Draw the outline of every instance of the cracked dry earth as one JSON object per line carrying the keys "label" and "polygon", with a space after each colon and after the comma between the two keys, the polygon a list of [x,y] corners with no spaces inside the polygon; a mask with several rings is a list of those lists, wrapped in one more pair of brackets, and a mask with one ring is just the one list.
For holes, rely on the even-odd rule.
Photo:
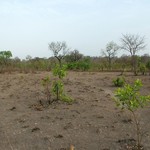
{"label": "cracked dry earth", "polygon": [[[68,104],[60,102],[58,103],[54,103],[50,106],[46,105],[46,99],[44,99],[43,88],[40,82],[42,78],[49,74],[51,78],[51,73],[47,72],[39,72],[32,74],[33,73],[26,74],[16,73],[6,74],[0,74],[0,103],[1,101],[0,110],[0,150],[69,150],[70,145],[74,146],[76,150],[122,150],[131,149],[130,146],[136,143],[136,138],[133,120],[130,114],[126,111],[122,111],[117,107],[112,99],[115,88],[112,83],[112,80],[120,73],[110,73],[102,72],[104,73],[94,72],[69,72],[67,76],[64,80],[65,88],[66,93],[71,96],[74,100],[73,104]],[[150,150],[150,107],[148,106],[137,112],[141,124],[142,130],[144,133],[142,141],[145,150]],[[125,78],[128,83],[132,83],[137,78],[141,79],[144,85],[141,91],[144,94],[150,94],[150,76],[134,76],[130,73],[125,73]],[[40,105],[39,100],[42,100],[44,105]]]}

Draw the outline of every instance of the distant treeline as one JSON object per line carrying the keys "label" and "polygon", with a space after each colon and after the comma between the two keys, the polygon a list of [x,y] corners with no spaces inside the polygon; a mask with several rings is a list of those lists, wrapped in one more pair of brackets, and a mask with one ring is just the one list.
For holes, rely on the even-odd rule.
{"label": "distant treeline", "polygon": [[[106,47],[105,48],[101,50],[101,56],[99,57],[95,57],[85,56],[82,54],[77,50],[70,51],[70,50],[67,45],[66,42],[52,42],[48,44],[49,48],[49,50],[53,53],[53,57],[48,58],[41,58],[37,57],[33,58],[32,57],[28,55],[25,60],[21,60],[17,57],[13,59],[12,60],[12,55],[11,51],[0,51],[0,72],[2,73],[7,71],[8,72],[15,71],[26,72],[24,73],[39,71],[51,71],[58,62],[60,67],[61,67],[65,65],[68,70],[79,71],[120,71],[122,75],[125,71],[131,71],[135,74],[133,75],[138,75],[140,72],[143,76],[144,75],[148,72],[150,73],[150,56],[147,54],[140,56],[137,55],[138,51],[143,50],[146,46],[145,41],[145,37],[143,36],[132,34],[122,34],[121,41],[121,45],[119,45],[112,41],[107,43]],[[117,52],[119,51],[121,50],[125,51],[129,53],[129,55],[122,55],[121,57],[117,57]]]}
{"label": "distant treeline", "polygon": [[[65,55],[62,61],[63,64],[65,64],[68,70],[77,71],[120,71],[123,75],[124,71],[133,71],[132,62],[132,56],[123,55],[120,57],[114,57],[111,62],[111,67],[110,64],[109,59],[107,56],[103,56],[95,57],[85,56],[78,51],[79,50],[74,50]],[[31,56],[27,56],[26,59],[22,60],[17,57],[11,59],[12,55],[11,51],[1,51],[0,54],[0,73],[18,71],[18,72],[27,73],[31,72],[33,73],[37,71],[51,71],[58,62],[57,61],[55,57],[45,58],[41,58],[37,57],[33,58]],[[134,60],[136,60],[136,66],[138,75],[139,74],[146,74],[146,72],[150,72],[150,56],[147,54],[145,54],[141,56],[136,55]]]}

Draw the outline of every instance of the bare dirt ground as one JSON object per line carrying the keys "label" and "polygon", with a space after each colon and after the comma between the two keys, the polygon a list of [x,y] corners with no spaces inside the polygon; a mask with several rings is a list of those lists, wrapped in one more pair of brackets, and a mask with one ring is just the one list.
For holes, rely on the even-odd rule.
{"label": "bare dirt ground", "polygon": [[[115,88],[112,83],[112,80],[120,73],[105,73],[83,72],[69,72],[67,76],[64,80],[66,93],[71,96],[74,100],[73,104],[68,104],[60,102],[59,103],[55,103],[47,107],[43,107],[39,104],[39,100],[43,100],[43,88],[40,83],[43,76],[52,75],[47,72],[39,72],[34,74],[29,73],[29,74],[14,73],[10,74],[0,74],[0,103],[1,101],[0,110],[0,150],[67,150],[72,144],[75,148],[75,150],[123,150],[127,149],[127,145],[131,145],[135,143],[136,137],[133,120],[129,112],[119,110],[112,99]],[[150,107],[148,106],[137,112],[139,116],[141,125],[144,132],[142,142],[145,150],[150,150]],[[128,83],[132,83],[137,78],[141,79],[144,85],[141,92],[144,94],[150,94],[150,76],[131,76],[133,75],[125,72],[125,78]]]}

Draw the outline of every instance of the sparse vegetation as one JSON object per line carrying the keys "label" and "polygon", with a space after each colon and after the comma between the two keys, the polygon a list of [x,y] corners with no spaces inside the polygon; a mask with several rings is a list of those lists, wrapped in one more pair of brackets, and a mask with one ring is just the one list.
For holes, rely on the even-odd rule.
{"label": "sparse vegetation", "polygon": [[2,71],[7,68],[8,70],[8,66],[10,65],[10,59],[12,56],[12,55],[11,51],[0,51],[0,72],[4,72]]}
{"label": "sparse vegetation", "polygon": [[[125,83],[137,78],[129,73],[134,71],[134,75],[140,75],[139,78],[146,79],[145,83],[149,81],[147,74],[148,70],[150,73],[150,56],[147,54],[138,57],[137,52],[145,47],[144,41],[144,37],[127,34],[122,37],[122,46],[110,41],[102,51],[102,55],[98,57],[85,56],[77,50],[70,51],[70,49],[65,42],[51,42],[48,46],[53,55],[51,58],[41,58],[37,57],[33,58],[29,55],[24,59],[22,60],[17,57],[13,58],[11,51],[0,51],[0,73],[6,73],[1,75],[1,83],[0,87],[2,91],[1,98],[3,106],[5,104],[8,109],[0,109],[3,114],[7,113],[6,110],[23,113],[20,110],[24,111],[25,115],[17,115],[22,117],[26,116],[26,109],[28,109],[30,115],[26,118],[30,118],[29,125],[24,125],[20,126],[25,129],[20,132],[20,128],[16,129],[18,133],[29,131],[34,132],[41,132],[39,137],[44,139],[44,143],[40,149],[43,149],[43,145],[46,145],[44,149],[47,149],[46,141],[49,141],[51,146],[52,141],[55,142],[55,147],[59,148],[57,141],[52,138],[65,138],[69,137],[70,141],[66,138],[62,143],[66,142],[69,146],[78,137],[79,140],[83,140],[81,135],[84,134],[87,138],[85,142],[93,140],[94,145],[94,149],[101,149],[96,145],[99,145],[98,134],[102,134],[101,141],[109,139],[108,143],[103,142],[107,149],[113,145],[113,149],[121,149],[119,148],[130,150],[130,148],[140,150],[143,148],[141,128],[138,118],[137,113],[138,108],[142,108],[147,105],[150,100],[150,97],[140,93],[140,91],[142,84],[140,80],[136,80],[133,85]],[[120,136],[119,137],[121,131],[122,137],[126,137],[126,133],[129,129],[128,123],[133,121],[131,119],[120,121],[121,113],[116,111],[118,110],[107,100],[112,99],[113,94],[112,91],[115,87],[119,87],[115,93],[115,101],[118,106],[129,111],[132,115],[136,128],[136,139],[128,139],[122,140]],[[131,53],[130,56],[124,55],[118,57],[117,53],[121,48]],[[17,120],[17,127],[21,124],[25,124],[26,120]],[[113,134],[108,134],[115,131],[115,137],[118,141],[114,145]],[[50,136],[51,140],[42,133],[52,134]],[[9,113],[9,116],[14,117],[13,113]],[[124,125],[125,129],[118,130]],[[82,144],[81,142],[79,148],[83,149]],[[144,89],[148,92],[148,85]],[[9,122],[4,119],[5,125]],[[29,130],[28,130],[32,125],[36,125]],[[135,134],[132,130],[131,137]],[[14,121],[13,125],[16,127],[16,122]],[[13,134],[6,129],[9,133],[11,136]],[[63,132],[61,133],[56,133],[52,131]],[[125,147],[132,144],[132,147]],[[71,93],[71,97],[66,93]],[[75,98],[75,103],[70,103],[74,100]],[[37,116],[36,111],[40,111]],[[31,125],[30,120],[34,120]],[[94,136],[90,137],[90,132]],[[85,148],[89,147],[89,142]],[[13,91],[13,85],[16,89]],[[144,119],[149,122],[148,118]],[[119,76],[118,72],[122,72]],[[11,98],[13,102],[9,102]],[[51,133],[46,129],[50,129]],[[70,149],[74,149],[73,145]],[[19,81],[18,78],[18,71],[19,73]],[[41,73],[43,78],[41,80]],[[111,85],[113,81],[114,86]],[[90,116],[88,113],[90,109]],[[15,133],[16,137],[19,135]],[[93,132],[94,129],[97,132]],[[14,72],[10,74],[13,70]],[[84,132],[86,130],[89,132]]]}

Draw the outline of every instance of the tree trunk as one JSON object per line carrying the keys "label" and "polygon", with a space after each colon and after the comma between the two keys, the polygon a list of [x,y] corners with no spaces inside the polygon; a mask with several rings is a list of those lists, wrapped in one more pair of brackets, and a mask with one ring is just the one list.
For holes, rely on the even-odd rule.
{"label": "tree trunk", "polygon": [[132,58],[131,62],[132,60],[132,70],[135,76],[139,75],[138,74],[137,69],[137,60],[135,55],[132,55],[131,60]]}
{"label": "tree trunk", "polygon": [[141,136],[140,124],[138,120],[137,121],[137,117],[134,111],[131,110],[131,112],[133,116],[136,128],[136,133],[137,139],[136,143],[137,141],[137,146],[138,150],[142,149],[141,148],[141,138],[142,134]]}
{"label": "tree trunk", "polygon": [[111,70],[112,69],[111,64],[111,58],[109,58],[109,70]]}

